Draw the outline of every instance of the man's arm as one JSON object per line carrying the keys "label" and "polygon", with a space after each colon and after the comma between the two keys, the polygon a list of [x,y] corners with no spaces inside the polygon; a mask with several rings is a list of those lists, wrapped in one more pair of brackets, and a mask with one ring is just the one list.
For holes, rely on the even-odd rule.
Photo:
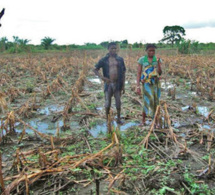
{"label": "man's arm", "polygon": [[105,77],[104,77],[100,74],[99,69],[95,68],[94,70],[93,68],[93,71],[95,74],[96,75],[102,80],[105,82],[107,82],[107,83],[111,81],[107,78]]}
{"label": "man's arm", "polygon": [[101,59],[95,66],[95,70],[94,68],[93,71],[95,74],[96,75],[102,80],[105,82],[109,83],[110,81],[111,80],[101,75],[99,71],[101,67],[102,68],[103,67],[103,63]]}
{"label": "man's arm", "polygon": [[141,95],[140,82],[142,70],[142,65],[140,64],[138,64],[137,75],[137,82],[136,80],[137,84],[137,88],[136,93],[139,95]]}
{"label": "man's arm", "polygon": [[123,86],[122,89],[124,95],[125,92],[125,77],[126,69],[124,61],[124,59],[122,65],[123,63]]}

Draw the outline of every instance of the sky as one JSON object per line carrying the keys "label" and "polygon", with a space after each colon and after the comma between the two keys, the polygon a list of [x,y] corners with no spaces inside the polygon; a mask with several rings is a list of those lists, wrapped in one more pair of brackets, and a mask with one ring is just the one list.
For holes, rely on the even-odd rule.
{"label": "sky", "polygon": [[46,36],[53,38],[57,44],[70,44],[99,43],[103,41],[118,41],[127,39],[129,43],[139,42],[148,43],[157,42],[162,39],[163,35],[162,29],[166,26],[179,25],[185,28],[186,32],[185,38],[202,42],[215,42],[215,16],[214,12],[215,0],[177,0],[179,1],[171,0],[101,0],[12,0],[0,0],[0,10],[5,7],[5,14],[1,21],[2,26],[0,29],[0,38],[5,36],[12,41],[12,36],[17,36],[22,39],[29,39],[31,44],[40,44],[42,38]]}

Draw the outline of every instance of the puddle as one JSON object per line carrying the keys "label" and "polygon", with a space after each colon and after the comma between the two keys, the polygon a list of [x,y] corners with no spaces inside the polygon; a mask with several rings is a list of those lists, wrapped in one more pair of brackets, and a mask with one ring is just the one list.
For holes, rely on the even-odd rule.
{"label": "puddle", "polygon": [[97,78],[91,78],[87,80],[91,81],[90,82],[94,83],[101,84],[101,79]]}
{"label": "puddle", "polygon": [[205,117],[207,117],[209,115],[209,111],[208,107],[202,107],[198,106],[196,109],[196,113],[204,116]]}
{"label": "puddle", "polygon": [[182,126],[181,125],[179,122],[175,122],[173,125],[174,128],[178,128]]}
{"label": "puddle", "polygon": [[196,96],[197,96],[197,92],[189,92],[191,95]]}
{"label": "puddle", "polygon": [[[204,115],[202,116],[207,117],[209,113],[209,108],[207,107],[197,106],[196,109],[196,113],[200,115]],[[191,109],[194,109],[190,106],[186,106],[181,108],[182,110],[183,111],[187,111]]]}
{"label": "puddle", "polygon": [[[102,123],[104,124],[97,125],[90,130],[91,135],[94,137],[98,137],[99,135],[106,134],[107,132],[107,128],[106,123]],[[114,120],[113,125],[115,127],[119,127],[120,131],[124,131],[131,127],[136,126],[140,123],[133,122],[129,122],[120,126],[118,126],[118,125]]]}
{"label": "puddle", "polygon": [[181,133],[179,136],[183,138],[186,138],[186,134],[185,133]]}
{"label": "puddle", "polygon": [[96,110],[101,111],[103,110],[103,107],[97,107]]}
{"label": "puddle", "polygon": [[166,82],[161,82],[161,88],[167,89],[175,87],[173,86],[175,85],[169,82],[168,82],[164,83]]}
{"label": "puddle", "polygon": [[47,106],[44,108],[39,109],[39,114],[45,115],[49,115],[54,112],[60,112],[64,110],[64,106],[56,105],[51,105]]}
{"label": "puddle", "polygon": [[176,94],[176,99],[179,99],[188,98],[188,95],[183,93],[184,94]]}
{"label": "puddle", "polygon": [[[42,121],[39,119],[35,119],[25,122],[40,132],[46,134],[50,134],[54,135],[56,133],[57,125],[59,122],[59,127],[62,127],[63,126],[63,122],[64,121],[60,120],[58,122],[54,123],[43,121]],[[15,127],[16,132],[20,132],[19,133],[23,131],[23,125],[20,125],[20,124]],[[26,133],[32,134],[33,132],[34,134],[34,131],[27,127],[26,128]]]}
{"label": "puddle", "polygon": [[181,108],[183,110],[181,111],[186,111],[190,109],[190,106],[186,106]]}
{"label": "puddle", "polygon": [[202,127],[205,129],[211,130],[211,127],[208,125],[203,125]]}
{"label": "puddle", "polygon": [[[102,79],[97,78],[90,78],[87,80],[93,83],[100,84],[102,83],[101,80]],[[125,84],[129,84],[129,83],[126,79]]]}
{"label": "puddle", "polygon": [[202,127],[201,125],[199,129],[200,131],[207,130],[210,132],[215,132],[215,128],[211,127],[213,126],[207,125],[202,125]]}

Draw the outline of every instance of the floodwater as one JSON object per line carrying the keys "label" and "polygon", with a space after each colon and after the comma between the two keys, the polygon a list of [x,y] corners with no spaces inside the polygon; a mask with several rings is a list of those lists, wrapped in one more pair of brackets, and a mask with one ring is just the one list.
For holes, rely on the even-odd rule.
{"label": "floodwater", "polygon": [[[98,137],[99,135],[103,135],[107,133],[107,128],[106,121],[105,123],[97,125],[93,127],[92,128],[89,132],[90,132],[93,137]],[[125,131],[130,128],[134,126],[136,126],[140,123],[134,122],[129,122],[122,125],[119,125],[114,121],[112,126],[115,128],[117,128],[121,131]]]}
{"label": "floodwater", "polygon": [[94,77],[96,78],[89,78],[88,80],[93,83],[100,84],[101,84],[101,79]]}
{"label": "floodwater", "polygon": [[[205,106],[197,106],[196,109],[196,113],[205,117],[207,117],[209,114],[209,108]],[[185,106],[181,108],[183,112],[184,111],[187,111],[193,107],[190,106]]]}
{"label": "floodwater", "polygon": [[[59,128],[63,126],[63,122],[64,121],[60,120],[54,123],[47,121],[44,120],[44,121],[39,118],[33,119],[31,119],[25,122],[35,129],[42,133],[47,134],[54,135],[56,132],[58,124],[59,124]],[[22,132],[24,127],[22,127],[24,126],[19,124],[19,125],[15,127],[17,133],[18,132]],[[25,132],[30,134],[34,133],[34,131],[27,127],[26,126]]]}
{"label": "floodwater", "polygon": [[[101,79],[97,77],[92,77],[94,78],[88,78],[88,82],[89,81],[95,84],[101,84],[102,82],[102,80]],[[125,83],[126,84],[130,83],[126,80]]]}
{"label": "floodwater", "polygon": [[175,85],[169,82],[164,83],[166,82],[161,82],[161,88],[165,89],[174,88]]}
{"label": "floodwater", "polygon": [[209,111],[208,107],[204,107],[198,106],[196,109],[197,114],[203,115],[204,117],[208,117],[209,113]]}
{"label": "floodwater", "polygon": [[64,110],[64,106],[63,105],[59,106],[61,105],[51,105],[47,106],[44,108],[39,109],[39,114],[48,115],[49,115],[55,112],[60,112]]}

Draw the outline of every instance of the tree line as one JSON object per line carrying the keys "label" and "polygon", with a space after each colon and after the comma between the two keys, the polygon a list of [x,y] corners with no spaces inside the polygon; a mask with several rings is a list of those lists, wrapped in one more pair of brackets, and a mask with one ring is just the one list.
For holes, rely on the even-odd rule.
{"label": "tree line", "polygon": [[[30,40],[26,39],[22,39],[17,36],[13,36],[13,41],[8,41],[7,37],[0,38],[0,52],[14,53],[29,52],[41,52],[47,50],[63,50],[61,51],[76,49],[102,49],[107,48],[109,41],[105,41],[98,44],[94,43],[86,43],[83,45],[72,44],[68,45],[59,45],[55,43],[56,39],[49,37],[44,37],[39,45],[30,44]],[[204,44],[194,40],[187,40],[183,37],[186,35],[184,27],[174,25],[176,26],[165,26],[163,30],[163,38],[157,43],[153,43],[159,48],[173,48],[178,49],[179,53],[186,54],[193,53],[197,53],[201,50],[214,49],[215,47],[215,43],[210,43]],[[119,46],[120,48],[139,49],[144,48],[144,44],[140,42],[136,42],[132,44],[129,43],[128,40],[124,40],[120,41],[115,41]]]}

